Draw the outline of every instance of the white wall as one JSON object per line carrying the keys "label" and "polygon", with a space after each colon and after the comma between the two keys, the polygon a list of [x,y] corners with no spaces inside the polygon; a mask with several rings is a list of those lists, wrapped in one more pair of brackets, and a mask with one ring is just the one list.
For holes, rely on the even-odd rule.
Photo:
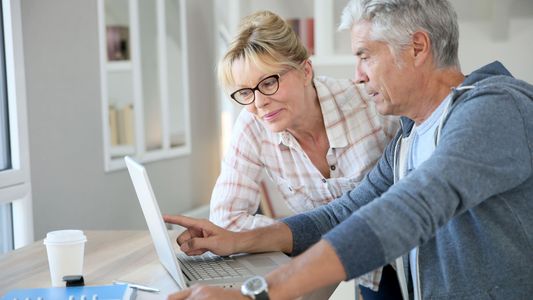
{"label": "white wall", "polygon": [[533,1],[529,0],[472,0],[468,1],[458,0],[451,0],[458,13],[460,31],[459,56],[463,72],[467,74],[480,67],[495,60],[501,61],[511,72],[517,78],[533,83]]}
{"label": "white wall", "polygon": [[[31,176],[33,191],[35,238],[40,240],[48,230],[67,228],[94,229],[139,229],[146,227],[128,175],[125,170],[109,173],[104,173],[102,137],[101,104],[100,97],[96,0],[22,0],[23,42],[24,40],[28,108]],[[192,155],[148,164],[147,168],[162,210],[168,213],[181,212],[208,202],[211,190],[219,170],[218,144],[214,69],[213,6],[212,1],[188,1],[189,55],[191,94]]]}

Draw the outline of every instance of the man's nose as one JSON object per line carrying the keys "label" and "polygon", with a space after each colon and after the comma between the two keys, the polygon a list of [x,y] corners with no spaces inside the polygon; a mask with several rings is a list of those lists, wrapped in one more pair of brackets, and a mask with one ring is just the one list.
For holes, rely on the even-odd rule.
{"label": "man's nose", "polygon": [[368,77],[364,71],[358,66],[356,66],[355,69],[355,75],[354,82],[359,84],[368,82]]}

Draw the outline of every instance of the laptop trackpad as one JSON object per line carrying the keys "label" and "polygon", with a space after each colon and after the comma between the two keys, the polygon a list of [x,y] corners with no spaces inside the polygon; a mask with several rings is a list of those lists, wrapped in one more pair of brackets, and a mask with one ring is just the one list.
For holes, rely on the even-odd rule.
{"label": "laptop trackpad", "polygon": [[258,268],[272,267],[277,265],[275,261],[274,261],[268,257],[258,256],[250,256],[244,259],[255,267]]}

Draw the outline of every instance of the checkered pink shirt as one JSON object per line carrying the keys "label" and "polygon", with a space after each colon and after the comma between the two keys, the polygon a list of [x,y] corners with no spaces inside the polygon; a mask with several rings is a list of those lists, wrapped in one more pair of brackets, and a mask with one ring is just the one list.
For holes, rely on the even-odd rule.
{"label": "checkered pink shirt", "polygon": [[[211,201],[210,220],[217,224],[228,229],[240,231],[271,224],[276,221],[263,215],[254,215],[260,203],[260,181],[264,171],[280,190],[288,207],[296,213],[307,211],[330,202],[356,186],[382,155],[385,147],[398,128],[397,118],[381,116],[377,111],[374,103],[366,100],[359,86],[347,79],[339,80],[321,76],[314,79],[330,147],[326,156],[330,169],[330,178],[324,178],[302,149],[296,139],[289,132],[273,133],[250,113],[243,108],[234,126],[231,145],[222,163],[222,169],[213,191]],[[359,283],[376,289],[381,277],[381,269],[362,276]]]}

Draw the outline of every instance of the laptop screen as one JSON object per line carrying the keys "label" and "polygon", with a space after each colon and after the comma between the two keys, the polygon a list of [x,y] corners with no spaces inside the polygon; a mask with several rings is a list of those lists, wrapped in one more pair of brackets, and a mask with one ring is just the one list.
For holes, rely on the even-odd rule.
{"label": "laptop screen", "polygon": [[150,182],[146,171],[144,167],[126,155],[124,159],[126,164],[140,204],[146,221],[157,253],[160,261],[182,289],[187,287],[185,281],[177,260],[175,252],[170,240],[167,229],[164,222]]}

